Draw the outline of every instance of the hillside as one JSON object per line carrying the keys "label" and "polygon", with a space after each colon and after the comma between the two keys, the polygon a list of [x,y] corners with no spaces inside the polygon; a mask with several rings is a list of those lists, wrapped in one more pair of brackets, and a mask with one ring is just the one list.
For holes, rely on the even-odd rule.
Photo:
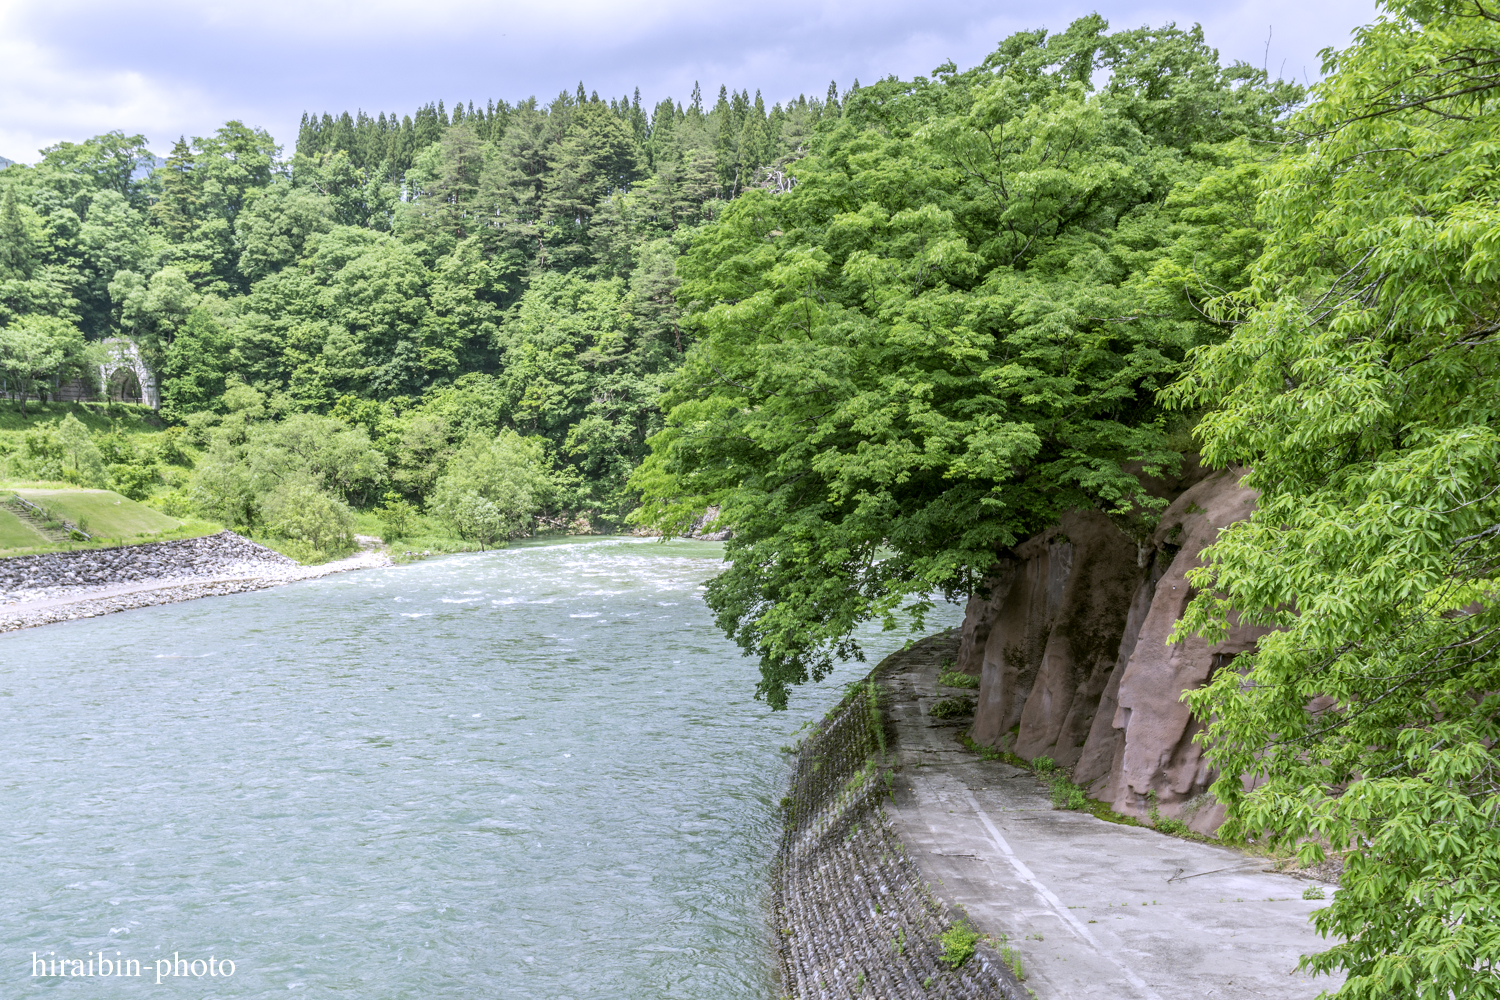
{"label": "hillside", "polygon": [[0,557],[193,537],[217,531],[217,525],[175,518],[112,491],[103,489],[0,487]]}

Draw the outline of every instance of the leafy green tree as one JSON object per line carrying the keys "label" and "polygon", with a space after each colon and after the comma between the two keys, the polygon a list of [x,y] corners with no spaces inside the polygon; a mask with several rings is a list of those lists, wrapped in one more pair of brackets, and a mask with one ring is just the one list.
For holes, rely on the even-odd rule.
{"label": "leafy green tree", "polygon": [[151,211],[170,241],[170,260],[201,290],[223,295],[245,289],[245,282],[237,264],[236,227],[238,218],[270,183],[279,148],[264,130],[250,128],[238,121],[230,121],[207,137],[195,137],[190,145],[180,137],[163,167],[154,171],[153,178],[158,197]]}
{"label": "leafy green tree", "polygon": [[132,500],[141,501],[148,499],[152,494],[156,485],[160,480],[160,475],[155,465],[116,463],[107,465],[105,484],[111,489]]}
{"label": "leafy green tree", "polygon": [[216,409],[225,392],[232,364],[230,356],[233,338],[221,321],[207,306],[199,305],[189,312],[166,351],[157,371],[161,388],[163,414],[173,420],[181,420],[194,411]]}
{"label": "leafy green tree", "polygon": [[[146,500],[151,494],[154,487],[161,479],[156,464],[155,449],[144,451],[137,447],[134,441],[116,427],[107,434],[94,436],[93,441],[102,460],[106,482],[109,488],[133,500]],[[171,443],[161,450],[168,456],[184,457],[172,450]]]}
{"label": "leafy green tree", "polygon": [[394,492],[387,492],[378,511],[383,527],[382,538],[385,542],[390,543],[408,535],[416,520],[418,512],[414,504]]}
{"label": "leafy green tree", "polygon": [[534,99],[518,105],[512,124],[498,144],[498,155],[488,163],[481,178],[478,198],[482,211],[510,220],[533,222],[540,220],[548,165],[549,148],[556,140],[556,124],[538,108]]}
{"label": "leafy green tree", "polygon": [[0,205],[0,280],[25,280],[30,278],[37,263],[35,243],[31,228],[23,218],[16,198],[15,185],[6,186]]}
{"label": "leafy green tree", "polygon": [[1186,700],[1207,726],[1208,755],[1220,774],[1213,791],[1230,809],[1224,833],[1297,846],[1305,864],[1335,850],[1345,859],[1340,889],[1313,921],[1335,943],[1303,962],[1317,972],[1346,972],[1339,998],[1500,997],[1495,902],[1500,890],[1500,654],[1496,567],[1500,565],[1500,345],[1495,336],[1500,189],[1491,152],[1500,133],[1500,25],[1487,7],[1457,0],[1446,4],[1386,3],[1387,16],[1359,31],[1352,47],[1331,57],[1313,103],[1291,122],[1303,140],[1269,173],[1261,207],[1272,228],[1248,289],[1208,304],[1209,311],[1239,320],[1231,338],[1198,354],[1190,375],[1170,391],[1177,405],[1211,408],[1199,427],[1205,458],[1217,465],[1245,464],[1261,498],[1255,515],[1223,532],[1193,582],[1199,591],[1180,627],[1214,637],[1235,619],[1278,627]]}
{"label": "leafy green tree", "polygon": [[477,201],[489,146],[481,142],[473,130],[464,125],[448,129],[441,140],[433,144],[417,156],[407,176],[412,195],[407,205],[408,232],[419,233],[426,243],[439,242],[445,252],[482,222],[477,216]]}
{"label": "leafy green tree", "polygon": [[179,137],[163,165],[152,172],[157,196],[151,207],[152,216],[172,244],[185,243],[190,237],[201,209],[201,199],[193,172],[195,156],[185,137]]}
{"label": "leafy green tree", "polygon": [[550,167],[553,175],[543,212],[556,225],[565,227],[586,225],[600,203],[613,192],[627,188],[640,172],[636,143],[626,124],[603,104],[589,103],[579,108],[571,115],[566,133],[556,147]]}
{"label": "leafy green tree", "polygon": [[[791,685],[824,676],[836,659],[859,654],[851,630],[871,617],[890,624],[909,594],[971,594],[996,555],[1072,508],[1100,508],[1137,538],[1149,532],[1152,505],[1132,469],[1161,470],[1179,461],[1154,392],[1176,377],[1189,350],[1220,334],[1197,314],[1147,312],[1142,284],[1152,267],[1181,239],[1179,214],[1162,204],[1177,186],[1198,184],[1232,154],[1201,142],[1230,143],[1241,119],[1267,135],[1289,96],[1259,76],[1242,86],[1243,67],[1224,68],[1196,35],[1165,28],[1144,39],[1110,36],[1096,16],[1055,35],[1025,32],[1006,41],[977,69],[925,81],[889,81],[850,92],[809,156],[796,163],[798,185],[779,195],[755,188],[728,205],[717,223],[698,235],[676,270],[695,343],[667,389],[668,422],[633,480],[647,502],[637,516],[668,533],[682,532],[710,505],[735,532],[726,549],[732,566],[708,585],[718,624],[761,664],[760,695],[783,708]],[[1157,119],[1145,113],[1177,92],[1139,84],[1090,95],[1091,74],[1140,59],[1139,46],[1214,96]],[[930,597],[913,598],[918,626]]]}
{"label": "leafy green tree", "polygon": [[442,492],[436,498],[434,510],[461,538],[476,542],[484,549],[507,537],[510,530],[517,522],[513,516],[509,516],[497,503],[471,489],[455,492]]}
{"label": "leafy green tree", "polygon": [[7,382],[7,391],[17,393],[21,402],[21,415],[25,417],[25,403],[28,396],[40,398],[52,381],[80,378],[88,385],[97,384],[97,365],[100,359],[98,351],[85,341],[80,331],[69,322],[55,317],[28,316],[5,327],[0,327],[0,373]]}
{"label": "leafy green tree", "polygon": [[292,478],[278,484],[263,500],[262,511],[266,530],[272,535],[304,543],[321,552],[346,551],[354,547],[354,521],[352,513],[346,504],[320,489],[311,480]]}
{"label": "leafy green tree", "polygon": [[399,201],[399,190],[381,176],[384,171],[358,167],[345,150],[340,150],[314,157],[299,154],[293,159],[292,175],[295,186],[326,198],[333,222],[338,225],[361,226],[384,231],[390,229],[394,213]]}
{"label": "leafy green tree", "polygon": [[63,318],[76,317],[78,303],[74,294],[75,278],[67,269],[48,263],[51,228],[32,206],[23,204],[17,193],[19,184],[11,183],[0,197],[0,324],[8,323],[28,314],[40,314]]}
{"label": "leafy green tree", "polygon": [[72,248],[73,293],[79,300],[80,327],[90,338],[103,338],[113,333],[116,313],[109,286],[121,271],[148,272],[152,270],[156,251],[149,234],[146,214],[114,190],[105,188],[92,197]]}
{"label": "leafy green tree", "polygon": [[477,434],[468,438],[448,462],[447,469],[437,483],[430,509],[438,518],[447,522],[461,535],[487,545],[530,528],[533,516],[544,508],[553,488],[542,443],[534,438],[524,438],[509,430],[492,437]]}
{"label": "leafy green tree", "polygon": [[145,164],[154,164],[155,159],[147,147],[146,137],[142,135],[125,136],[121,131],[115,130],[79,143],[61,142],[43,149],[43,164],[51,168],[87,176],[98,190],[113,192],[137,207],[144,206],[144,193],[135,173]]}
{"label": "leafy green tree", "polygon": [[248,465],[227,436],[216,435],[195,468],[189,491],[190,502],[193,509],[202,515],[232,527],[251,528],[261,520],[260,496]]}
{"label": "leafy green tree", "polygon": [[86,487],[99,488],[106,485],[106,474],[102,455],[87,428],[69,412],[58,425],[55,432],[60,451],[62,478],[72,483]]}
{"label": "leafy green tree", "polygon": [[251,282],[301,259],[311,237],[332,228],[333,208],[328,198],[307,189],[280,182],[270,186],[236,219],[236,244],[239,251],[239,270]]}
{"label": "leafy green tree", "polygon": [[134,340],[153,367],[161,365],[176,335],[201,300],[186,272],[169,265],[147,278],[127,270],[119,271],[109,286],[109,292],[118,307],[121,329]]}

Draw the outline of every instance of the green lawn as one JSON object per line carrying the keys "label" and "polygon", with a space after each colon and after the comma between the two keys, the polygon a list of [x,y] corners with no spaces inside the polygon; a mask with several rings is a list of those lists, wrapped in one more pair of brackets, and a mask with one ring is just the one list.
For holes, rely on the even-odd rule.
{"label": "green lawn", "polygon": [[48,540],[24,520],[5,508],[0,507],[0,550],[31,548],[50,544]]}
{"label": "green lawn", "polygon": [[16,489],[15,494],[35,504],[56,510],[60,515],[97,538],[133,539],[138,536],[158,534],[180,528],[183,522],[108,490]]}

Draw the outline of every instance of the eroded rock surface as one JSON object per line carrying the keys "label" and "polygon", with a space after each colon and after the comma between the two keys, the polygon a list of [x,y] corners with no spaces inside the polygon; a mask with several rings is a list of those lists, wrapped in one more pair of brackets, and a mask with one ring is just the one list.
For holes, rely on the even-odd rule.
{"label": "eroded rock surface", "polygon": [[1081,511],[1065,515],[1056,526],[1024,542],[997,565],[986,592],[970,600],[962,632],[958,668],[981,677],[973,737],[982,744],[1003,745],[1029,760],[1046,755],[1072,771],[1073,780],[1124,814],[1145,817],[1153,806],[1203,832],[1215,830],[1224,817],[1204,793],[1214,778],[1193,738],[1202,727],[1180,701],[1181,692],[1202,686],[1212,674],[1254,644],[1265,629],[1236,625],[1223,642],[1211,645],[1196,636],[1172,645],[1167,641],[1193,594],[1186,578],[1223,527],[1250,516],[1256,494],[1240,482],[1243,470],[1228,470],[1199,479],[1176,494],[1150,539],[1138,545],[1101,514]]}

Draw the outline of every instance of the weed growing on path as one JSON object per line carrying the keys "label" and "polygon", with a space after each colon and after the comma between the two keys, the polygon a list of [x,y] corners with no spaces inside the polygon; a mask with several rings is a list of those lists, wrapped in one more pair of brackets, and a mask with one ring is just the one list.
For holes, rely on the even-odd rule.
{"label": "weed growing on path", "polygon": [[972,714],[976,706],[974,699],[966,697],[945,699],[934,704],[928,712],[931,717],[939,719],[950,719]]}
{"label": "weed growing on path", "polygon": [[1006,937],[1002,936],[999,952],[1002,961],[1012,972],[1018,981],[1024,981],[1026,977],[1024,962],[1019,950],[1009,947]]}
{"label": "weed growing on path", "polygon": [[966,689],[977,689],[980,685],[980,678],[967,674],[954,671],[945,671],[938,677],[938,684],[942,686]]}
{"label": "weed growing on path", "polygon": [[943,950],[940,960],[953,969],[959,968],[974,954],[976,944],[981,935],[970,927],[966,921],[960,920],[941,935],[940,940]]}
{"label": "weed growing on path", "polygon": [[1185,822],[1169,817],[1161,817],[1156,793],[1152,790],[1147,797],[1149,806],[1148,815],[1153,827],[1162,832],[1176,836],[1191,836],[1192,832]]}

